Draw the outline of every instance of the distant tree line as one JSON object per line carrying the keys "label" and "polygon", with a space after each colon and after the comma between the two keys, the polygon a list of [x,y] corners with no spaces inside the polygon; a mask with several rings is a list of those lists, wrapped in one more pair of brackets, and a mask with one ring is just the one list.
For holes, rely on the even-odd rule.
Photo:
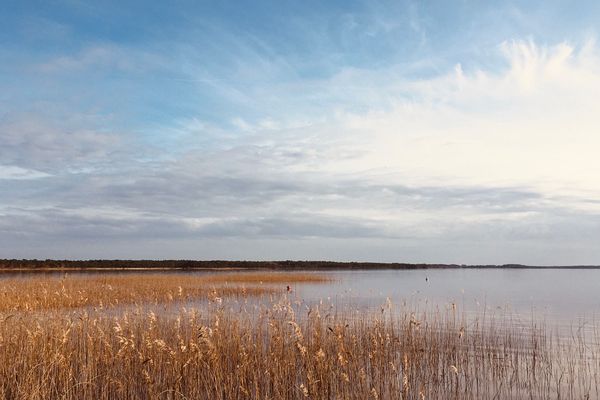
{"label": "distant tree line", "polygon": [[[520,264],[486,265],[442,264],[408,263],[343,262],[323,261],[230,261],[218,260],[208,261],[186,260],[56,260],[48,259],[44,260],[30,259],[5,259],[0,261],[0,269],[6,270],[15,269],[121,269],[169,269],[182,270],[205,269],[260,269],[283,270],[314,270],[359,269],[365,270],[374,269],[427,269],[460,268],[549,268],[544,266],[528,266]],[[584,266],[563,266],[559,268],[598,268],[598,266],[586,265]]]}
{"label": "distant tree line", "polygon": [[185,260],[54,260],[48,259],[44,260],[30,259],[5,259],[0,261],[0,268],[5,269],[178,269],[182,270],[191,269],[281,269],[289,270],[295,269],[398,269],[447,268],[457,268],[461,265],[441,264],[380,263],[358,262],[305,261],[225,261],[221,260],[207,261]]}

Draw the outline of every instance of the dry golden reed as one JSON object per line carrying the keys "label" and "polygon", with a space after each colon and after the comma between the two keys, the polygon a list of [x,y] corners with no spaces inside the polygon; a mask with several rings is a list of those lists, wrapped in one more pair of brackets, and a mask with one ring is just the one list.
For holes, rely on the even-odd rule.
{"label": "dry golden reed", "polygon": [[197,299],[219,298],[235,296],[257,296],[285,291],[288,285],[299,283],[320,283],[329,281],[328,277],[313,273],[265,273],[259,272],[241,273],[193,274],[171,273],[155,273],[66,274],[62,276],[52,275],[41,276],[37,275],[17,278],[0,279],[0,312],[24,310],[43,310],[63,308],[74,308],[88,306],[111,306],[147,302],[157,303],[176,300],[183,301]]}
{"label": "dry golden reed", "polygon": [[[290,301],[287,294],[280,294],[274,299],[239,296],[218,301],[212,297],[197,309],[166,296],[158,303],[122,306],[109,305],[93,308],[50,308],[43,313],[23,309],[0,312],[0,398],[9,399],[378,399],[598,399],[599,361],[597,335],[590,339],[580,334],[568,339],[559,339],[544,327],[507,325],[493,320],[468,320],[451,307],[446,310],[415,313],[408,310],[392,310],[389,304],[376,313],[359,313],[330,306]],[[139,287],[138,278],[129,275],[131,288]]]}

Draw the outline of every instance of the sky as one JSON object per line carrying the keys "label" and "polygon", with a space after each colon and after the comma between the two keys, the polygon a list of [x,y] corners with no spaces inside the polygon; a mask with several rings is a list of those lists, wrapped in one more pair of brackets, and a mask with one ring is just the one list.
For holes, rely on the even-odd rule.
{"label": "sky", "polygon": [[542,265],[600,264],[600,46],[597,42],[600,17],[600,2],[420,1],[101,1],[0,1],[0,258],[314,260],[488,264],[519,263]]}

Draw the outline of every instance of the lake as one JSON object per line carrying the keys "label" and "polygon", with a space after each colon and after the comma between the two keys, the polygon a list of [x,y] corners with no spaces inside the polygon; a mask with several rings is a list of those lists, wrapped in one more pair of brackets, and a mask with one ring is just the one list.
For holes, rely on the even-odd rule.
{"label": "lake", "polygon": [[[453,304],[468,316],[486,315],[500,317],[509,317],[518,321],[545,320],[553,325],[567,327],[586,324],[593,325],[600,315],[600,269],[511,269],[507,268],[451,269],[356,270],[339,270],[317,271],[332,278],[332,282],[312,284],[300,283],[292,284],[291,298],[309,305],[322,301],[339,309],[351,307],[360,310],[377,310],[380,306],[389,302],[396,306],[406,305],[410,309],[419,310],[444,309]],[[200,271],[165,271],[165,273],[198,274],[228,273],[232,271]],[[29,276],[40,276],[40,272],[1,273],[0,277]],[[101,274],[102,272],[69,272],[67,274]],[[48,272],[49,275],[64,274],[64,272]],[[285,274],[289,271],[272,271],[277,274]],[[130,271],[119,272],[127,275]]]}
{"label": "lake", "polygon": [[600,315],[600,269],[509,269],[491,268],[487,269],[426,269],[404,270],[360,270],[324,272],[334,278],[333,284],[320,284],[298,285],[296,296],[308,302],[328,299],[337,306],[348,305],[365,309],[377,309],[389,299],[395,305],[406,304],[412,308],[425,309],[444,308],[454,304],[468,315],[492,314],[498,316],[506,316],[527,321],[543,319],[554,325],[567,326],[594,323]]}

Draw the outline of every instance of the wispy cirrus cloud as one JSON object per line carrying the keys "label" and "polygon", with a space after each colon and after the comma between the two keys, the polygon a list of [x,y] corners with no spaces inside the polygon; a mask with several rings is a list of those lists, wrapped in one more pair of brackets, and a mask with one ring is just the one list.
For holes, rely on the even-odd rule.
{"label": "wispy cirrus cloud", "polygon": [[[591,263],[600,256],[597,247],[600,201],[598,150],[600,67],[598,46],[590,39],[539,41],[539,34],[523,32],[525,10],[535,23],[535,11],[512,7],[501,10],[506,19],[489,28],[498,15],[483,7],[469,25],[462,24],[466,10],[426,10],[418,2],[396,7],[381,3],[348,7],[326,5],[309,15],[283,7],[255,25],[226,13],[207,20],[202,13],[163,16],[178,21],[178,27],[155,20],[158,31],[122,31],[123,26],[113,26],[122,39],[90,33],[86,40],[65,39],[78,30],[68,24],[57,24],[65,49],[16,58],[28,68],[0,68],[28,82],[28,92],[0,79],[9,94],[0,95],[4,110],[0,118],[0,249],[8,254],[41,256],[106,257],[318,258],[495,263]],[[125,9],[113,17],[128,15]]]}

